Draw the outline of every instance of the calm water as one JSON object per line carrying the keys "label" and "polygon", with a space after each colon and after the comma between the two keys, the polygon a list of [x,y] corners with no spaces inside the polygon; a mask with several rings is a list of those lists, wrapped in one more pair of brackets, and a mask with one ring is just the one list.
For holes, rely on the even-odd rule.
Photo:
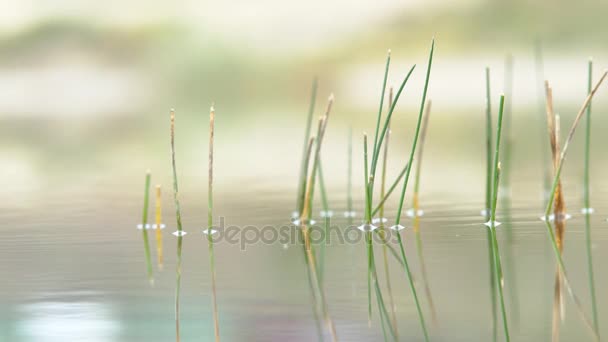
{"label": "calm water", "polygon": [[[118,201],[113,193],[121,182],[92,184],[86,188],[47,193],[41,204],[1,212],[5,223],[0,231],[1,284],[0,339],[6,341],[168,341],[174,338],[173,306],[175,267],[174,209],[167,192],[164,198],[164,219],[169,227],[163,231],[166,261],[162,271],[155,265],[155,287],[150,287],[146,278],[141,232],[135,228],[140,216],[142,181],[125,188]],[[483,200],[448,191],[427,194],[422,198],[425,211],[421,224],[429,281],[438,312],[438,326],[431,326],[433,341],[488,341],[491,333],[486,231],[479,213]],[[254,244],[243,250],[224,241],[216,246],[218,295],[222,334],[225,340],[280,341],[308,341],[316,338],[301,247],[293,246]],[[541,211],[540,199],[525,194],[535,192],[536,183],[523,180],[514,187],[530,189],[513,205],[508,218],[503,207],[500,220],[499,235],[505,271],[512,335],[518,341],[549,340],[554,269],[544,225],[538,218]],[[382,338],[377,311],[370,328],[367,321],[365,244],[360,242],[354,245],[332,245],[327,248],[326,289],[330,312],[336,324],[339,337],[344,340],[369,340]],[[213,335],[207,246],[200,231],[206,219],[204,193],[185,191],[182,198],[186,235],[184,239],[182,323],[183,341],[211,340]],[[224,216],[228,225],[281,226],[288,222],[293,203],[293,190],[259,191],[251,196],[233,188],[218,199],[217,215]],[[589,310],[584,251],[584,218],[578,213],[580,197],[569,198],[572,219],[567,222],[566,260],[574,288]],[[605,218],[608,213],[608,203],[597,191],[592,221],[600,318],[605,322],[608,299],[602,289],[608,278],[601,261],[607,257],[608,235]],[[406,279],[397,264],[390,259],[392,285],[397,307],[400,336],[408,340],[421,340],[422,336]],[[569,299],[562,332],[563,340],[586,339],[587,335]],[[404,232],[407,249],[421,295],[423,291],[411,229]],[[344,208],[345,191],[330,192],[333,208],[340,214]],[[424,309],[430,320],[427,302],[422,295]],[[345,220],[336,217],[335,224],[345,226]],[[150,240],[155,258],[154,237],[151,233]],[[381,260],[380,248],[376,248],[377,260]],[[395,217],[390,209],[388,217]]]}
{"label": "calm water", "polygon": [[[3,126],[0,183],[2,187],[0,217],[0,341],[174,341],[174,303],[176,247],[174,206],[172,201],[167,112],[152,115],[143,130],[130,119],[102,122],[6,122]],[[486,229],[480,210],[484,208],[485,160],[483,124],[468,114],[447,115],[439,106],[431,118],[422,171],[421,205],[425,212],[420,223],[429,282],[438,314],[438,325],[428,324],[433,341],[489,341],[492,333]],[[223,217],[226,226],[279,227],[288,225],[294,205],[302,131],[302,112],[285,116],[259,111],[246,118],[228,110],[218,113],[216,131],[215,218]],[[535,118],[517,110],[513,117],[513,153],[510,190],[501,192],[498,235],[503,259],[511,333],[514,341],[550,340],[555,264],[544,224],[539,218],[543,211],[540,142],[545,142]],[[302,247],[279,242],[251,244],[245,249],[222,240],[215,246],[221,333],[225,341],[308,341],[317,339]],[[207,244],[201,231],[206,225],[207,118],[184,115],[177,120],[177,158],[185,230],[181,312],[183,341],[213,340],[213,333]],[[332,244],[326,248],[325,287],[330,312],[341,340],[379,340],[382,336],[377,310],[369,327],[367,315],[366,249],[362,240],[355,244]],[[577,134],[564,170],[566,205],[573,218],[566,223],[565,258],[572,285],[590,316],[584,237],[584,218],[580,215],[582,135]],[[600,115],[594,122],[592,161],[592,226],[598,303],[601,327],[608,323],[608,297],[603,289],[608,280],[602,261],[608,257],[608,184],[603,180],[605,135],[599,134],[608,124]],[[339,105],[328,129],[322,157],[330,204],[336,215],[332,223],[345,229],[347,121],[357,135],[373,125],[371,116],[355,112],[352,117]],[[154,288],[148,284],[140,229],[144,171],[152,168],[152,184],[163,185],[164,270],[154,266]],[[417,341],[423,338],[407,280],[396,261],[389,259],[401,340]],[[388,180],[398,175],[409,147],[415,117],[405,110],[395,117],[390,150]],[[589,337],[570,300],[566,297],[566,316],[562,328],[562,340],[585,340]],[[426,317],[430,321],[412,229],[402,232]],[[361,144],[355,135],[353,174],[355,209],[361,212],[363,198]],[[379,245],[375,254],[382,286],[386,286]],[[394,221],[397,197],[388,202],[387,218]],[[153,260],[156,256],[154,235],[151,231],[150,240]],[[564,115],[562,123],[568,126],[573,116]],[[33,128],[39,128],[44,134],[31,134]],[[411,219],[404,217],[405,226],[411,226]]]}

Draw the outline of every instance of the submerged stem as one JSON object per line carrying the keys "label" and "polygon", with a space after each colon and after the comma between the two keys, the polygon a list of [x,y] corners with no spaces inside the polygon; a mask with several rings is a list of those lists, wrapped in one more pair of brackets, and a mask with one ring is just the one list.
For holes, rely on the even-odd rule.
{"label": "submerged stem", "polygon": [[177,175],[175,155],[175,110],[170,111],[171,128],[170,132],[171,138],[171,158],[172,162],[173,184],[174,201],[176,210],[177,240],[177,254],[176,277],[175,304],[176,339],[176,342],[180,342],[180,303],[181,281],[182,250],[183,240],[181,214],[181,209],[180,207]]}
{"label": "submerged stem", "polygon": [[150,182],[151,175],[150,174],[150,170],[146,170],[145,184],[144,201],[142,219],[142,234],[144,246],[147,271],[148,280],[152,286],[154,284],[152,263],[151,260],[149,243],[147,231],[148,221],[149,194]]}

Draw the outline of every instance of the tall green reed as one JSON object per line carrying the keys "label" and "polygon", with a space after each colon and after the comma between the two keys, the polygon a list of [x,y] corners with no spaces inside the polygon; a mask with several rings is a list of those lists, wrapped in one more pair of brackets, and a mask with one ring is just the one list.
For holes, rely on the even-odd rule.
{"label": "tall green reed", "polygon": [[[492,158],[493,145],[492,138],[493,134],[492,119],[491,102],[490,71],[489,67],[485,67],[485,72],[486,108],[485,112],[486,122],[486,181],[485,204],[484,215],[486,220],[490,221],[491,209],[492,189],[493,167],[493,156]],[[487,230],[487,240],[489,267],[489,283],[492,318],[492,331],[493,341],[497,341],[497,290],[495,280],[495,269],[493,265],[494,256],[491,230]]]}
{"label": "tall green reed", "polygon": [[516,329],[519,325],[519,315],[520,311],[519,304],[519,295],[517,285],[517,279],[515,270],[514,245],[514,238],[511,214],[512,203],[511,196],[512,191],[511,184],[512,176],[511,178],[512,154],[513,147],[512,116],[513,92],[513,74],[514,60],[512,55],[508,54],[505,58],[504,67],[504,88],[505,94],[503,139],[504,161],[504,165],[502,173],[503,187],[506,193],[503,197],[504,227],[505,227],[507,247],[505,253],[505,267],[507,271],[506,283],[510,293],[509,300],[511,311],[512,322]]}
{"label": "tall green reed", "polygon": [[[584,164],[584,189],[585,239],[587,256],[588,278],[594,328],[599,337],[600,336],[597,302],[596,296],[594,274],[593,268],[592,239],[590,225],[590,215],[592,212],[592,208],[590,202],[590,166],[590,151],[591,129],[591,111],[592,105],[590,101],[586,111],[586,128],[585,141]],[[591,57],[588,62],[588,82],[587,89],[588,93],[591,93],[592,89],[592,85],[593,62]]]}
{"label": "tall green reed", "polygon": [[317,93],[318,86],[318,82],[317,78],[314,78],[312,83],[311,96],[309,108],[307,117],[305,133],[300,168],[300,174],[298,184],[298,189],[297,193],[298,195],[296,203],[296,212],[301,213],[303,206],[303,198],[299,195],[303,193],[305,186],[307,174],[307,148],[308,142],[310,138],[310,134],[312,123],[313,116]]}
{"label": "tall green reed", "polygon": [[[418,316],[424,336],[425,341],[429,341],[429,337],[424,317],[418,297],[413,278],[410,270],[400,232],[396,233],[399,245],[405,273],[406,273],[414,300],[416,305]],[[433,57],[435,42],[433,38],[431,45],[426,73],[425,81],[415,134],[409,158],[408,165],[412,165],[413,160],[420,132],[428,88]],[[410,175],[411,167],[408,167],[404,180],[400,199],[396,216],[395,227],[398,230],[400,226],[401,218],[408,181]]]}
{"label": "tall green reed", "polygon": [[[390,318],[394,327],[396,336],[398,339],[398,329],[396,313],[396,306],[393,295],[392,290],[390,273],[390,269],[388,261],[388,243],[386,239],[386,229],[384,211],[384,205],[380,205],[379,218],[379,229],[378,233],[383,241],[382,249],[384,269],[386,285],[390,308],[391,317]],[[380,198],[385,197],[386,183],[386,176],[388,155],[388,151],[390,136],[390,122],[389,124],[388,132],[385,138],[382,164]],[[389,109],[392,105],[393,99],[393,87],[389,87],[388,105]]]}
{"label": "tall green reed", "polygon": [[437,315],[432,294],[430,288],[424,256],[421,232],[420,231],[420,219],[421,211],[419,201],[419,193],[420,185],[422,160],[428,125],[431,109],[432,100],[428,99],[426,106],[426,109],[423,120],[420,137],[420,146],[418,150],[415,175],[414,180],[414,190],[412,204],[413,228],[416,240],[416,246],[425,293],[431,314],[432,319],[434,324],[437,324]]}
{"label": "tall green reed", "polygon": [[499,183],[501,167],[499,160],[499,156],[501,139],[502,123],[504,108],[504,95],[501,95],[499,107],[494,158],[493,161],[493,180],[492,197],[491,212],[489,224],[489,230],[491,235],[492,245],[492,251],[494,267],[494,283],[498,290],[500,304],[504,331],[506,342],[510,341],[510,337],[508,325],[508,320],[504,298],[503,283],[503,274],[496,232],[496,211],[499,187]]}

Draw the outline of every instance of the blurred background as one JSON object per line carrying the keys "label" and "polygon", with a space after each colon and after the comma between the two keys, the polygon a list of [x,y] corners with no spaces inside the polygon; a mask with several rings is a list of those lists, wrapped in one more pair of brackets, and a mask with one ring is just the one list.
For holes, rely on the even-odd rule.
{"label": "blurred background", "polygon": [[[263,0],[150,2],[137,0],[119,1],[20,0],[0,2],[0,217],[5,222],[0,225],[0,303],[0,341],[52,341],[84,336],[83,341],[172,339],[172,271],[166,272],[153,291],[146,286],[140,234],[134,228],[139,219],[145,169],[152,169],[153,183],[163,185],[168,255],[172,255],[173,207],[170,200],[169,108],[177,110],[177,163],[184,200],[186,231],[202,227],[206,213],[208,107],[216,103],[216,212],[237,224],[282,223],[294,207],[301,148],[312,80],[317,76],[320,89],[315,113],[321,115],[331,92],[336,98],[324,148],[325,175],[333,207],[341,211],[345,207],[348,131],[353,128],[355,197],[361,201],[361,135],[374,129],[387,49],[393,50],[389,84],[397,87],[413,63],[418,65],[395,111],[389,163],[390,179],[399,172],[409,150],[421,97],[428,52],[433,36],[437,44],[428,95],[433,102],[422,177],[422,200],[449,219],[461,214],[474,217],[483,206],[485,161],[484,128],[485,88],[484,67],[490,67],[494,114],[505,87],[505,64],[510,55],[513,61],[512,128],[508,137],[513,143],[511,199],[530,223],[541,211],[543,161],[550,160],[544,119],[542,81],[547,78],[553,86],[556,111],[562,115],[562,131],[566,132],[587,93],[587,60],[593,55],[595,79],[608,64],[606,15],[608,3],[600,1],[464,0],[287,1]],[[306,286],[295,280],[290,291],[281,286],[285,274],[303,275],[302,261],[294,250],[291,265],[276,260],[276,251],[259,247],[246,256],[230,246],[220,246],[220,303],[234,327],[233,339],[254,334],[248,329],[266,323],[272,326],[254,336],[262,340],[313,336]],[[197,320],[209,320],[207,289],[206,248],[197,238],[186,239],[193,283],[186,284],[186,297],[193,297],[191,336],[196,337]],[[608,93],[603,87],[594,101],[592,181],[594,200],[601,203],[607,164],[602,150],[606,143]],[[461,284],[468,292],[455,297],[447,285],[437,285],[452,308],[444,314],[453,320],[442,327],[456,340],[475,340],[478,321],[487,314],[481,309],[465,320],[454,313],[481,285]],[[565,170],[567,197],[574,213],[579,211],[582,191],[582,136],[576,138]],[[379,329],[366,330],[364,300],[359,300],[354,320],[338,323],[338,330],[354,339],[378,337]],[[437,280],[443,280],[449,236],[444,235],[436,223],[434,259]],[[531,310],[540,323],[523,330],[522,341],[544,336],[548,313]],[[154,322],[168,322],[165,329],[146,335],[150,298],[154,299]],[[241,280],[256,276],[259,302],[253,300]],[[524,236],[545,240],[541,227],[521,227]],[[238,305],[271,307],[272,315],[260,316]],[[481,241],[485,233],[478,229],[461,247]],[[467,249],[454,252],[465,261],[479,256]],[[520,247],[524,255],[536,257],[537,245]],[[90,329],[76,330],[60,328],[88,322]],[[352,313],[352,307],[336,304],[338,312]],[[294,310],[282,324],[280,310]],[[575,318],[571,337],[582,331]],[[329,285],[338,294],[342,278]],[[418,333],[414,315],[408,329]],[[414,314],[409,303],[401,314]],[[553,269],[547,268],[544,278],[551,279]],[[407,291],[402,291],[403,301],[411,301]],[[44,338],[40,331],[54,331]]]}

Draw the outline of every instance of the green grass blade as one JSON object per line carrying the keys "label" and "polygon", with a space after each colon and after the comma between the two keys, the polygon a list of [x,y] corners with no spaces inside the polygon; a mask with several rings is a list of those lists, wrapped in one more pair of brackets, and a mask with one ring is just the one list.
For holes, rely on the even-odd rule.
{"label": "green grass blade", "polygon": [[324,227],[325,237],[320,246],[319,251],[319,256],[318,260],[319,266],[319,278],[322,284],[323,283],[324,275],[325,263],[326,247],[327,235],[329,232],[329,227],[331,220],[329,216],[329,207],[323,172],[322,164],[320,162],[319,165],[318,173],[319,179],[319,186],[321,195],[323,211],[327,214],[323,219],[324,223]]}
{"label": "green grass blade", "polygon": [[417,65],[413,65],[402,82],[395,96],[394,102],[392,104],[387,115],[382,131],[378,140],[378,144],[372,155],[372,160],[370,172],[372,176],[375,174],[376,167],[381,147],[388,130],[394,110],[397,104],[403,90],[408,81],[416,66]]}
{"label": "green grass blade", "polygon": [[[415,134],[409,158],[408,165],[412,165],[418,139],[419,138],[422,121],[428,88],[433,58],[435,42],[433,38],[432,42],[429,57],[420,109],[417,122]],[[420,304],[407,259],[402,241],[401,234],[397,233],[398,240],[404,267],[414,299],[420,322],[424,334],[425,342],[429,340],[428,332]],[[400,223],[407,186],[410,173],[412,167],[408,167],[404,180],[400,200],[398,207],[395,226],[400,224]]]}
{"label": "green grass blade", "polygon": [[498,119],[496,137],[493,172],[494,176],[492,196],[492,202],[490,222],[490,229],[492,237],[495,283],[498,289],[504,331],[505,337],[507,342],[510,341],[510,337],[508,325],[508,320],[504,298],[503,283],[503,275],[501,261],[497,239],[495,226],[496,220],[496,210],[499,190],[500,166],[499,158],[503,117],[504,109],[504,95],[501,95],[499,106]]}
{"label": "green grass blade", "polygon": [[149,196],[150,181],[151,175],[149,170],[146,171],[145,184],[144,201],[142,219],[142,234],[144,246],[146,262],[147,272],[147,276],[150,283],[152,285],[154,284],[153,271],[150,253],[150,249],[147,231],[148,218]]}
{"label": "green grass blade", "polygon": [[314,78],[312,83],[311,96],[309,108],[307,117],[305,133],[303,147],[302,155],[300,167],[300,174],[298,184],[298,195],[296,203],[296,212],[301,213],[303,206],[303,197],[299,195],[304,192],[306,187],[306,180],[307,176],[308,164],[306,156],[307,151],[308,141],[310,138],[310,134],[312,123],[313,116],[317,93],[318,86],[318,82],[317,78]]}
{"label": "green grass blade", "polygon": [[512,125],[513,83],[513,72],[514,60],[512,55],[508,54],[505,59],[504,76],[505,103],[504,110],[503,146],[504,164],[502,173],[503,185],[508,195],[504,196],[504,200],[502,205],[504,214],[504,224],[506,235],[507,248],[505,259],[505,267],[507,271],[508,277],[506,278],[507,286],[510,292],[510,304],[512,321],[516,331],[519,326],[520,320],[519,291],[517,285],[517,274],[515,270],[514,245],[514,238],[511,215],[511,174],[513,142]]}
{"label": "green grass blade", "polygon": [[[366,246],[368,261],[367,284],[368,313],[368,324],[371,325],[372,311],[371,290],[372,264],[373,260],[372,247],[371,233],[365,231],[366,242]],[[364,173],[365,195],[366,200],[365,223],[367,225],[371,224],[371,219],[369,209],[368,211],[369,204],[371,200],[369,183],[368,182],[369,177],[368,170],[368,149],[367,134],[364,133],[363,139],[364,153]]]}
{"label": "green grass blade", "polygon": [[393,192],[396,188],[408,170],[409,168],[409,164],[406,164],[405,166],[400,173],[388,190],[379,203],[374,209],[372,212],[372,217],[376,215],[379,211],[380,209],[390,197]]}
{"label": "green grass blade", "polygon": [[379,108],[377,117],[377,121],[375,129],[374,142],[374,147],[372,151],[376,152],[378,141],[378,136],[381,119],[382,115],[383,107],[384,100],[388,74],[389,70],[391,56],[391,52],[392,51],[388,50],[384,76],[383,81],[381,95]]}
{"label": "green grass blade", "polygon": [[489,219],[490,213],[489,213],[491,206],[492,178],[492,152],[493,148],[492,135],[493,135],[491,106],[490,78],[490,70],[487,66],[485,69],[486,93],[486,150],[487,154],[486,159],[486,209],[486,219]]}
{"label": "green grass blade", "polygon": [[[591,124],[591,101],[586,109],[586,125],[585,144],[584,167],[584,207],[586,208],[585,223],[585,236],[587,257],[588,275],[589,287],[592,309],[592,313],[594,328],[599,337],[600,334],[597,303],[594,277],[593,264],[592,241],[590,223],[590,210],[591,206],[590,201],[590,177],[589,173],[590,167],[590,146]],[[588,63],[588,93],[590,94],[592,90],[592,81],[593,61],[590,59]]]}
{"label": "green grass blade", "polygon": [[[486,120],[486,171],[485,216],[486,220],[490,219],[491,204],[492,196],[492,168],[493,158],[492,154],[493,150],[493,143],[492,138],[493,134],[491,104],[490,70],[487,66],[485,69],[485,88],[486,108],[485,112]],[[497,341],[497,298],[495,278],[494,255],[492,239],[492,235],[489,230],[487,233],[487,238],[489,261],[489,270],[490,296],[492,315],[492,331],[493,341]]]}

